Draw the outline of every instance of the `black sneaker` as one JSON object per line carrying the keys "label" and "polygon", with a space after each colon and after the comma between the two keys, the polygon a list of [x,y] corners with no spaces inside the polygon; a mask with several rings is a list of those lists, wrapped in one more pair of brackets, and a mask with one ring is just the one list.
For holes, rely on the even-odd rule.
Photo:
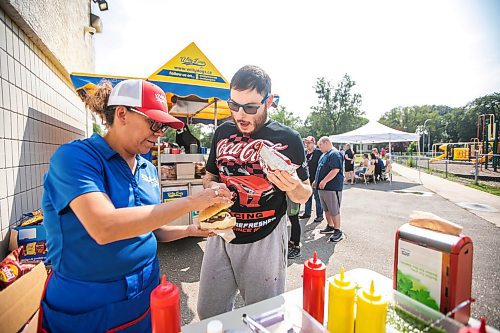
{"label": "black sneaker", "polygon": [[310,218],[310,215],[304,215],[306,214],[299,216],[299,219],[306,219]]}
{"label": "black sneaker", "polygon": [[330,236],[329,241],[332,242],[339,242],[344,239],[344,235],[342,231],[338,229],[336,230],[335,230],[333,234]]}
{"label": "black sneaker", "polygon": [[326,229],[320,230],[321,235],[322,234],[333,234],[335,230],[334,227],[328,225],[324,228]]}
{"label": "black sneaker", "polygon": [[294,246],[293,248],[289,249],[288,255],[288,259],[294,259],[300,257],[301,250],[299,246]]}
{"label": "black sneaker", "polygon": [[319,216],[321,217],[316,217],[314,220],[314,222],[321,222],[325,219],[324,218],[323,216]]}

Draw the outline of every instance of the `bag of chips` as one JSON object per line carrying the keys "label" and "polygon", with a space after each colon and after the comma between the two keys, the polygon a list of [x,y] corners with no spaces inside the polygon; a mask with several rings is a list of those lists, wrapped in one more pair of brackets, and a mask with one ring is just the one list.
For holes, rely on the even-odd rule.
{"label": "bag of chips", "polygon": [[0,262],[0,290],[4,289],[15,281],[20,277],[28,272],[36,266],[35,264],[22,264],[20,261],[20,255],[23,250],[23,245],[10,253],[7,257]]}

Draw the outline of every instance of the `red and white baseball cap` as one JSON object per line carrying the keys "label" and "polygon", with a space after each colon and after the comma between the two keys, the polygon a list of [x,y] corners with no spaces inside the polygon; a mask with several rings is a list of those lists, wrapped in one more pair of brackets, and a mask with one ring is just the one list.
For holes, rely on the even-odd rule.
{"label": "red and white baseball cap", "polygon": [[107,105],[110,106],[120,106],[118,105],[133,107],[148,117],[158,122],[166,124],[175,129],[180,129],[184,127],[184,123],[178,119],[168,114],[168,108],[165,94],[161,88],[154,84],[145,80],[129,79],[120,82],[114,87],[109,97]]}
{"label": "red and white baseball cap", "polygon": [[308,136],[305,138],[305,142],[311,142],[315,144],[316,141],[314,137],[312,136]]}

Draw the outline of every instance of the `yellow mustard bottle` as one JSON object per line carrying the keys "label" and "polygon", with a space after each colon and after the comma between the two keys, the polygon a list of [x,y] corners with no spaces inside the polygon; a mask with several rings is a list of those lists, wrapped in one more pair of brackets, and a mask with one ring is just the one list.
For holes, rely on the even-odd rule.
{"label": "yellow mustard bottle", "polygon": [[364,290],[357,296],[357,308],[355,330],[356,333],[386,333],[387,302],[381,294],[376,294],[373,280],[372,279],[369,291]]}
{"label": "yellow mustard bottle", "polygon": [[354,332],[354,314],[355,292],[355,287],[354,283],[347,279],[344,275],[344,267],[341,267],[340,274],[336,275],[329,282],[328,316],[327,328],[330,333],[350,333]]}

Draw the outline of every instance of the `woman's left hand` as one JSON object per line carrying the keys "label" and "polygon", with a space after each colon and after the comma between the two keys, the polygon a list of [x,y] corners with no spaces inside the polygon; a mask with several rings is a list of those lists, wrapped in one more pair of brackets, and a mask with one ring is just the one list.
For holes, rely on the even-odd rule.
{"label": "woman's left hand", "polygon": [[230,191],[224,187],[215,187],[217,188],[205,189],[190,196],[193,199],[194,203],[192,210],[198,210],[200,211],[217,203],[230,203],[231,195]]}

